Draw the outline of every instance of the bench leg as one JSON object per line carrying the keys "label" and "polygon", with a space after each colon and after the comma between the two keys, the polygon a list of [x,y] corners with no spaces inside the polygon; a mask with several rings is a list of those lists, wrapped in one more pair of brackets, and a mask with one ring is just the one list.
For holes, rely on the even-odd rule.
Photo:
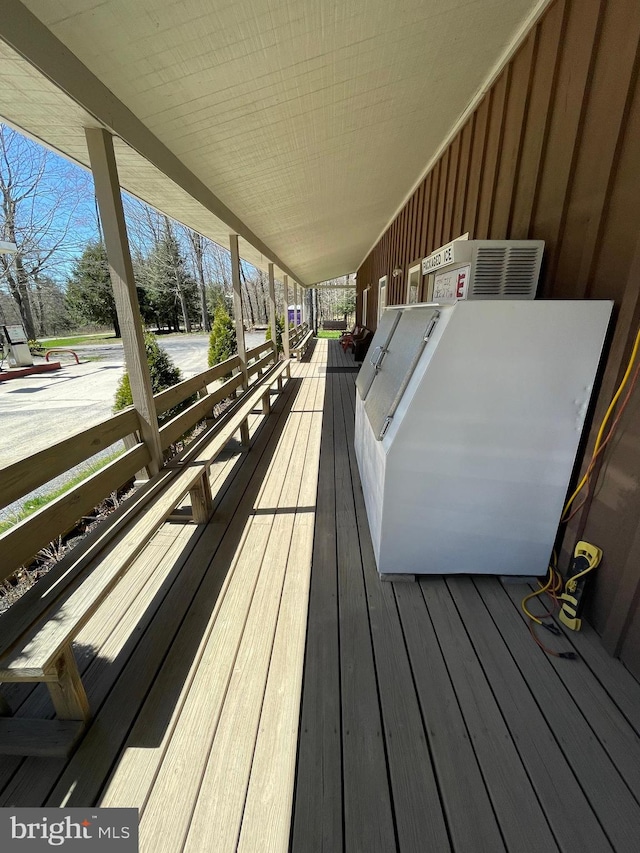
{"label": "bench leg", "polygon": [[243,448],[248,448],[250,444],[250,440],[248,422],[246,418],[240,426],[240,443]]}
{"label": "bench leg", "polygon": [[291,377],[290,362],[288,362],[285,369],[286,376],[290,379]]}
{"label": "bench leg", "polygon": [[268,415],[271,410],[270,393],[270,389],[268,389],[262,399],[262,411],[264,415]]}
{"label": "bench leg", "polygon": [[282,377],[280,374],[277,378],[277,389],[278,393],[281,393],[283,389]]}
{"label": "bench leg", "polygon": [[54,682],[47,682],[47,684],[56,713],[58,719],[65,720],[77,720],[86,722],[90,720],[91,714],[88,700],[77,666],[74,654],[70,643],[63,651],[55,663],[55,670],[58,680]]}
{"label": "bench leg", "polygon": [[192,510],[192,518],[195,523],[200,524],[207,523],[212,513],[212,498],[208,474],[209,473],[205,470],[195,486],[190,490],[190,494]]}

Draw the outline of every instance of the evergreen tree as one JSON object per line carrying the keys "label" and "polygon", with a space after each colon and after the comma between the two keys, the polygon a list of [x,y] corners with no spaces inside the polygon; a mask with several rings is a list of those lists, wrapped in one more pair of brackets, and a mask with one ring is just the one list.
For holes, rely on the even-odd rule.
{"label": "evergreen tree", "polygon": [[229,306],[231,301],[230,297],[228,298],[226,294],[224,285],[216,282],[210,282],[206,290],[207,303],[209,312],[211,315],[215,315],[216,310],[221,307],[228,313]]}
{"label": "evergreen tree", "polygon": [[[178,383],[181,378],[181,371],[173,362],[170,356],[159,344],[155,335],[145,330],[144,337],[145,349],[151,380],[152,390],[155,394]],[[133,404],[129,375],[125,372],[118,385],[115,397],[113,411],[117,412]],[[168,420],[191,403],[195,397],[191,397],[180,405],[164,413],[159,420]]]}
{"label": "evergreen tree", "polygon": [[152,310],[159,328],[163,325],[179,330],[181,316],[186,331],[190,333],[192,319],[197,319],[199,310],[198,294],[195,280],[187,272],[186,261],[169,221],[165,218],[165,232],[157,241],[146,262],[142,267],[143,281]]}
{"label": "evergreen tree", "polygon": [[226,310],[222,306],[218,306],[215,311],[213,326],[209,338],[208,365],[213,366],[235,355],[237,350],[235,330],[234,324]]}
{"label": "evergreen tree", "polygon": [[[283,351],[283,346],[282,339],[284,328],[284,317],[276,315],[276,342],[277,352],[280,353]],[[265,336],[266,340],[272,340],[271,325],[269,325]]]}
{"label": "evergreen tree", "polygon": [[116,310],[105,247],[101,241],[90,241],[74,265],[71,277],[67,283],[66,302],[70,317],[79,325],[94,324],[113,326],[116,337],[120,337],[120,329]]}

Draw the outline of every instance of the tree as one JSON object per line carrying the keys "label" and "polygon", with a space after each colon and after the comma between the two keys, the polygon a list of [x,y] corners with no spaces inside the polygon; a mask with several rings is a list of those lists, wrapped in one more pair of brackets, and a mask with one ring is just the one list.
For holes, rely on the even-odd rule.
{"label": "tree", "polygon": [[172,225],[167,217],[164,217],[164,228],[142,269],[143,280],[152,307],[159,325],[164,323],[179,330],[179,313],[181,314],[187,332],[191,332],[191,318],[197,316],[197,288],[194,280],[187,272],[185,258],[181,250]]}
{"label": "tree", "polygon": [[[276,344],[277,352],[280,353],[283,351],[282,337],[284,329],[284,317],[277,315],[275,320],[276,330]],[[266,340],[272,340],[271,326],[269,324],[265,336]]]}
{"label": "tree", "polygon": [[207,304],[206,283],[204,263],[205,249],[206,242],[204,237],[191,229],[185,229],[191,249],[192,261],[195,270],[200,302],[201,322],[203,331],[211,332],[211,326]]}
{"label": "tree", "polygon": [[[181,378],[181,371],[173,362],[167,352],[159,345],[156,337],[151,332],[145,331],[144,336],[145,349],[151,380],[152,390],[155,394],[178,383]],[[116,390],[113,411],[116,412],[133,404],[129,375],[126,371],[120,381]],[[159,420],[168,420],[192,402],[195,398],[191,397],[180,405],[166,412]]]}
{"label": "tree", "polygon": [[338,300],[335,306],[336,313],[343,316],[344,320],[347,321],[348,317],[354,314],[356,309],[356,296],[355,292],[348,291],[346,292],[342,291],[343,295]]}
{"label": "tree", "polygon": [[210,283],[207,287],[206,293],[209,312],[214,316],[217,308],[223,308],[228,314],[232,304],[232,298],[225,290],[224,285],[216,283]]}
{"label": "tree", "polygon": [[61,332],[68,331],[72,328],[72,320],[67,305],[65,292],[62,286],[46,275],[38,275],[33,281],[33,300],[39,335],[56,335]]}
{"label": "tree", "polygon": [[74,265],[71,277],[68,281],[66,299],[68,309],[71,316],[78,324],[83,325],[92,323],[113,326],[116,337],[120,337],[120,329],[112,287],[105,245],[99,241],[90,241]]}
{"label": "tree", "polygon": [[88,188],[89,177],[80,170],[9,128],[0,124],[0,240],[16,243],[17,249],[16,255],[0,255],[0,278],[17,307],[21,320],[30,339],[36,338],[36,325],[32,301],[34,284],[45,274],[51,275],[57,265],[63,266],[77,247],[70,238],[70,230],[78,231],[82,230],[82,212],[79,208],[82,197],[92,198]]}
{"label": "tree", "polygon": [[208,365],[211,366],[218,364],[236,354],[237,348],[235,329],[233,322],[224,308],[218,307],[215,312],[212,330],[209,338]]}

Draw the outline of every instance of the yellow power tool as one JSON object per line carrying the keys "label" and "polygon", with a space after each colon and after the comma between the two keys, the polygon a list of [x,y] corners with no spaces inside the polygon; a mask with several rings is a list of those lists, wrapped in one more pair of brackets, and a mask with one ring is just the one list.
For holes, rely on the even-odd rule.
{"label": "yellow power tool", "polygon": [[589,573],[598,566],[601,561],[603,553],[601,549],[585,541],[579,541],[576,545],[573,557],[563,591],[559,598],[561,605],[559,616],[560,621],[571,630],[580,631],[582,622],[581,615],[584,603],[584,592]]}

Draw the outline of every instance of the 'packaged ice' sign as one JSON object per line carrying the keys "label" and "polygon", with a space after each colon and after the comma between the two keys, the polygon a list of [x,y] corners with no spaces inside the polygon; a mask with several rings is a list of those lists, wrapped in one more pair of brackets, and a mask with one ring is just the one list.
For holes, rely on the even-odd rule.
{"label": "'packaged ice' sign", "polygon": [[441,248],[422,261],[422,273],[425,275],[432,273],[436,270],[454,261],[454,241]]}

